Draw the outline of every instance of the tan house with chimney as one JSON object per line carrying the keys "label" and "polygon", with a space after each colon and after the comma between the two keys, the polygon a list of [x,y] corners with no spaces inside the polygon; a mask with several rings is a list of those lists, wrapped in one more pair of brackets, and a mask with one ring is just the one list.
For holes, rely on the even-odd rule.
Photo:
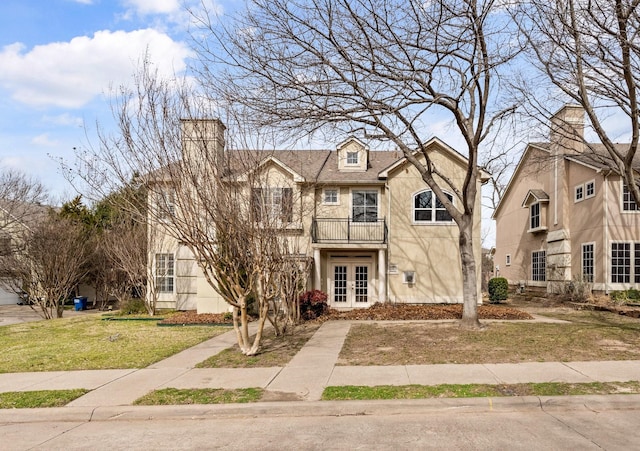
{"label": "tan house with chimney", "polygon": [[[506,277],[510,284],[544,288],[549,292],[560,293],[570,282],[583,281],[591,283],[593,290],[607,293],[613,290],[640,288],[640,212],[619,175],[610,169],[609,158],[601,144],[584,144],[584,111],[580,106],[567,105],[558,111],[552,119],[550,142],[531,143],[527,146],[519,163],[493,216],[496,222],[496,247],[494,262],[497,275]],[[634,163],[640,169],[640,160]]]}
{"label": "tan house with chimney", "polygon": [[[350,138],[329,150],[267,151],[253,152],[252,176],[265,180],[261,187],[252,188],[251,204],[258,202],[276,213],[282,224],[280,232],[290,238],[292,252],[310,259],[312,268],[308,288],[327,292],[330,307],[341,309],[366,308],[377,302],[408,303],[461,303],[463,299],[461,266],[458,248],[458,228],[442,205],[422,180],[417,170],[397,151],[373,151],[360,139]],[[152,265],[161,272],[159,308],[197,309],[199,313],[228,311],[228,306],[206,281],[189,249],[171,240],[163,240],[163,250],[151,256]],[[467,159],[436,137],[427,142],[428,151],[439,170],[461,187],[466,174]],[[242,157],[242,151],[224,149],[224,125],[215,119],[208,125],[216,128],[218,150],[233,167],[233,161]],[[476,222],[474,233],[476,260],[481,261],[480,202],[476,202]],[[242,184],[248,175],[239,170],[228,179]],[[189,143],[189,123],[185,121],[183,141]],[[189,151],[186,144],[185,158],[196,158],[197,153]],[[480,271],[478,271],[478,290],[480,290]],[[483,173],[483,182],[489,178]]]}

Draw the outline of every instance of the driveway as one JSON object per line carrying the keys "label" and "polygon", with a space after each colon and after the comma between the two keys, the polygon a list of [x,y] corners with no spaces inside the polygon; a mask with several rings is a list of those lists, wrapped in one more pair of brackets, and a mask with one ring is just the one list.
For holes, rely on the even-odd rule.
{"label": "driveway", "polygon": [[[0,305],[0,326],[4,326],[8,325],[28,322],[39,321],[43,319],[38,313],[37,311],[26,305],[19,305],[16,304],[12,305]],[[64,317],[68,317],[80,315],[90,312],[96,312],[96,310],[81,311],[65,310]]]}

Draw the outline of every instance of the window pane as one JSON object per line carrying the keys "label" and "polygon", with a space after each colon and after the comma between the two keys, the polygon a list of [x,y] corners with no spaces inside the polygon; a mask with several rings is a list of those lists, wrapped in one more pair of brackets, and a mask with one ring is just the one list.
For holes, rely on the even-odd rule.
{"label": "window pane", "polygon": [[445,210],[436,210],[436,221],[440,221],[444,222],[445,221],[451,221],[452,219],[451,215]]}
{"label": "window pane", "polygon": [[415,217],[415,221],[431,221],[432,219],[432,211],[430,210],[417,210],[416,209],[414,219]]}

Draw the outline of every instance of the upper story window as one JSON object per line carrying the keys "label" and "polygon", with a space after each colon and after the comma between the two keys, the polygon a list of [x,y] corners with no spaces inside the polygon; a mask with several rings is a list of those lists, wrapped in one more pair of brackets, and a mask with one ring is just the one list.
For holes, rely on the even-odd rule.
{"label": "upper story window", "polygon": [[356,151],[348,151],[346,154],[346,163],[349,165],[358,165],[359,163],[359,153]]}
{"label": "upper story window", "polygon": [[175,191],[170,188],[164,188],[159,191],[156,196],[156,204],[158,219],[164,220],[169,219],[175,216]]}
{"label": "upper story window", "polygon": [[323,204],[330,205],[338,205],[339,203],[339,190],[336,188],[327,188],[323,190]]}
{"label": "upper story window", "polygon": [[595,196],[595,181],[590,181],[586,183],[585,184],[585,198],[589,198]]}
{"label": "upper story window", "polygon": [[[452,218],[442,203],[431,190],[425,190],[414,195],[413,202],[413,219],[415,223],[436,222],[451,222]],[[450,201],[453,202],[453,196],[448,193],[444,193]]]}
{"label": "upper story window", "polygon": [[539,228],[541,223],[540,220],[541,215],[540,214],[540,203],[533,203],[530,207],[530,229],[533,230]]}
{"label": "upper story window", "polygon": [[579,185],[575,187],[575,202],[578,202],[584,199],[584,185]]}
{"label": "upper story window", "polygon": [[352,191],[352,218],[353,222],[376,222],[378,218],[378,191],[362,190]]}
{"label": "upper story window", "polygon": [[623,197],[622,201],[623,205],[623,211],[636,211],[638,210],[638,206],[634,200],[632,195],[626,184],[623,184]]}
{"label": "upper story window", "polygon": [[265,222],[288,223],[293,220],[293,207],[292,188],[269,187],[271,188],[253,188],[251,192],[251,204],[253,217],[256,222]]}

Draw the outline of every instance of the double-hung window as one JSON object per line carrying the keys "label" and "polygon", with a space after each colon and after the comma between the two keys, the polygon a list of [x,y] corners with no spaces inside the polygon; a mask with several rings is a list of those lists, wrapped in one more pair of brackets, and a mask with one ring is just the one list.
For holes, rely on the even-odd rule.
{"label": "double-hung window", "polygon": [[540,203],[537,202],[530,205],[530,229],[532,230],[536,229],[540,227]]}
{"label": "double-hung window", "polygon": [[156,288],[159,293],[173,293],[174,289],[174,255],[167,253],[160,253],[155,255],[155,272]]}
{"label": "double-hung window", "polygon": [[629,283],[633,281],[635,283],[640,283],[640,242],[615,242],[611,244],[611,283]]}
{"label": "double-hung window", "polygon": [[625,183],[623,186],[623,196],[622,201],[623,207],[623,211],[638,211],[638,205],[634,200],[630,190]]}
{"label": "double-hung window", "polygon": [[284,188],[277,187],[273,188],[253,188],[251,198],[252,211],[253,217],[256,222],[277,224],[290,223],[293,219],[293,209],[292,188]]}
{"label": "double-hung window", "polygon": [[376,222],[378,218],[378,192],[369,190],[358,190],[352,192],[352,218],[353,222]]}

